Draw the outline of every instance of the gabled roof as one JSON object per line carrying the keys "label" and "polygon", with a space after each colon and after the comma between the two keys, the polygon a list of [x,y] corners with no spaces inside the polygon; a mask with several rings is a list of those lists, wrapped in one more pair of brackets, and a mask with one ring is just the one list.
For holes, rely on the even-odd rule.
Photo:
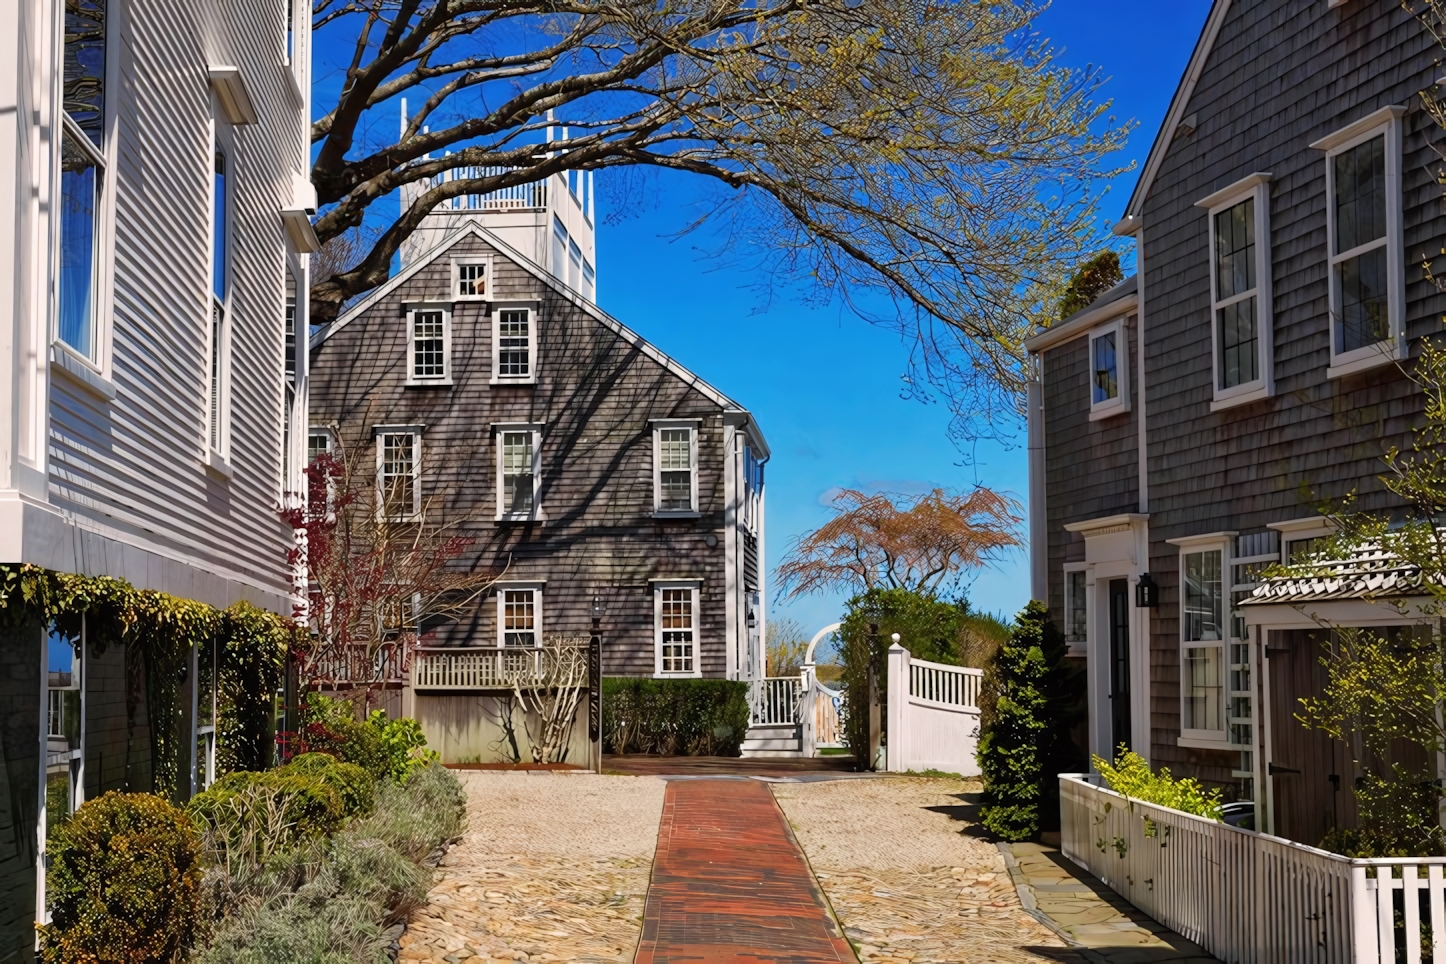
{"label": "gabled roof", "polygon": [[421,270],[433,263],[464,238],[473,237],[481,239],[640,351],[644,355],[724,409],[725,413],[736,414],[744,419],[751,439],[760,451],[760,461],[768,460],[770,450],[751,412],[705,381],[641,336],[624,325],[509,245],[489,229],[469,220],[448,235],[442,242],[375,289],[310,338],[308,347],[313,351],[331,336],[384,299]]}
{"label": "gabled roof", "polygon": [[1309,574],[1276,576],[1262,580],[1244,604],[1278,604],[1343,599],[1386,599],[1429,594],[1420,569],[1377,545],[1362,547],[1353,551],[1347,559],[1308,563]]}
{"label": "gabled roof", "polygon": [[1091,304],[1073,313],[1055,324],[1042,328],[1024,342],[1025,346],[1030,353],[1042,351],[1078,337],[1098,323],[1115,317],[1136,307],[1137,301],[1137,277],[1133,275],[1096,297]]}
{"label": "gabled roof", "polygon": [[1230,0],[1215,0],[1161,126],[1124,212],[1124,219],[1115,226],[1115,234],[1129,234],[1137,230],[1145,200],[1178,128],[1213,47],[1224,19],[1230,7]]}

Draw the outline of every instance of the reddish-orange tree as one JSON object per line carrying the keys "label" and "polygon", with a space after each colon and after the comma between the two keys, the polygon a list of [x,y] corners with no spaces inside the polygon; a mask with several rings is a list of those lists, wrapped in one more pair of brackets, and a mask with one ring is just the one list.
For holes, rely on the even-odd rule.
{"label": "reddish-orange tree", "polygon": [[860,592],[878,588],[898,588],[931,594],[963,570],[988,565],[1001,551],[1020,544],[1018,502],[981,486],[967,493],[953,493],[939,487],[920,497],[883,493],[871,494],[844,488],[831,501],[836,516],[820,528],[796,539],[777,573],[790,598],[811,592],[841,589]]}

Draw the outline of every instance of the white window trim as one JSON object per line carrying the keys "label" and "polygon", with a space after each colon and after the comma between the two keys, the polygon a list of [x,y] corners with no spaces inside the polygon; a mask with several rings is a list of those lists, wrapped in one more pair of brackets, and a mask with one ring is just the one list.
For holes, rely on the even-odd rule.
{"label": "white window trim", "polygon": [[[1326,188],[1330,363],[1327,378],[1335,378],[1393,363],[1406,357],[1405,318],[1405,277],[1403,235],[1401,156],[1402,152],[1401,118],[1407,111],[1407,106],[1387,106],[1311,144],[1311,148],[1325,152]],[[1385,135],[1386,185],[1387,194],[1385,238],[1342,253],[1334,251],[1336,237],[1333,160],[1336,155],[1383,134]],[[1383,341],[1342,353],[1337,353],[1336,324],[1340,314],[1340,295],[1336,282],[1336,264],[1383,245],[1387,248],[1387,299],[1390,336]]]}
{"label": "white window trim", "polygon": [[[305,454],[310,455],[310,441],[313,437],[322,436],[327,439],[327,454],[334,453],[337,447],[336,433],[329,427],[323,426],[311,425],[307,427],[306,436]],[[307,464],[311,463],[308,457]]]}
{"label": "white window trim", "polygon": [[[654,503],[653,516],[660,518],[700,518],[698,472],[701,419],[651,419],[653,445],[652,470]],[[661,508],[661,431],[665,429],[682,429],[690,429],[690,508],[685,510],[665,510]]]}
{"label": "white window trim", "polygon": [[[653,636],[655,656],[654,677],[659,678],[702,678],[700,603],[703,581],[699,578],[667,578],[650,580],[653,598]],[[662,622],[662,592],[666,589],[692,589],[693,668],[691,672],[664,672],[662,668],[663,663]]]}
{"label": "white window trim", "polygon": [[[1196,202],[1196,206],[1207,209],[1211,298],[1210,321],[1212,348],[1212,412],[1269,397],[1274,394],[1273,367],[1273,305],[1269,214],[1270,200],[1269,183],[1273,176],[1270,172],[1257,172]],[[1216,263],[1216,215],[1248,199],[1254,199],[1255,231],[1255,288],[1221,301],[1217,288],[1218,270]],[[1220,388],[1221,349],[1218,316],[1220,309],[1250,297],[1256,299],[1256,329],[1258,378],[1229,388]]]}
{"label": "white window trim", "polygon": [[[501,522],[545,522],[540,501],[541,477],[541,448],[543,425],[539,423],[492,423],[491,428],[496,453],[495,459],[496,509],[495,520]],[[503,472],[504,447],[502,443],[502,435],[506,432],[530,432],[532,437],[533,473],[533,490],[532,511],[528,513],[507,513],[503,512],[502,497],[505,490]]]}
{"label": "white window trim", "polygon": [[[536,384],[539,334],[537,302],[494,302],[491,309],[492,323],[492,339],[491,384],[516,384],[521,385]],[[528,312],[528,375],[524,376],[501,375],[498,370],[500,359],[500,326],[502,312],[524,310]]]}
{"label": "white window trim", "polygon": [[1087,561],[1063,564],[1064,580],[1064,613],[1066,624],[1066,638],[1068,639],[1068,621],[1070,617],[1072,597],[1069,588],[1069,574],[1079,572],[1087,574],[1083,591],[1086,613],[1085,632],[1085,639],[1068,641],[1067,656],[1087,658],[1091,623],[1094,614],[1091,602],[1090,582],[1088,573],[1092,566]]}
{"label": "white window trim", "polygon": [[[377,502],[376,510],[378,518],[384,521],[403,522],[413,521],[420,516],[422,505],[421,489],[422,475],[422,444],[423,426],[414,424],[401,425],[380,425],[372,427],[375,452],[375,487]],[[385,512],[386,504],[383,480],[384,436],[390,434],[411,434],[413,442],[413,507],[410,515],[388,517]]]}
{"label": "white window trim", "polygon": [[[1222,531],[1193,536],[1164,540],[1178,548],[1178,599],[1179,681],[1178,693],[1180,728],[1177,744],[1186,747],[1238,750],[1238,746],[1228,743],[1228,657],[1231,573],[1233,540],[1238,533],[1234,531]],[[1217,641],[1186,641],[1184,636],[1186,621],[1184,617],[1185,595],[1185,555],[1218,550],[1221,554],[1221,639]],[[1184,728],[1188,678],[1185,655],[1187,648],[1213,648],[1219,649],[1220,687],[1220,704],[1218,709],[1221,726],[1218,730]]]}
{"label": "white window trim", "polygon": [[[452,306],[448,303],[418,303],[406,305],[407,347],[407,374],[405,386],[447,386],[453,384],[451,358],[452,322]],[[443,350],[443,374],[439,376],[419,376],[415,374],[415,315],[423,311],[438,311],[442,312]]]}
{"label": "white window trim", "polygon": [[494,584],[496,592],[496,632],[495,645],[500,649],[505,648],[505,591],[533,590],[534,634],[538,646],[542,646],[544,627],[544,599],[545,579],[531,581],[500,581]]}
{"label": "white window trim", "polygon": [[[491,256],[479,255],[480,256],[454,257],[450,260],[450,283],[448,301],[493,301],[495,288],[494,262]],[[460,290],[460,266],[465,265],[484,265],[484,295],[461,295]]]}
{"label": "white window trim", "polygon": [[[1090,330],[1087,346],[1087,386],[1090,403],[1090,421],[1096,421],[1112,417],[1130,411],[1129,348],[1125,324],[1126,316],[1122,315]],[[1116,357],[1118,393],[1116,398],[1097,403],[1093,401],[1094,371],[1094,343],[1098,338],[1112,332],[1116,334]]]}

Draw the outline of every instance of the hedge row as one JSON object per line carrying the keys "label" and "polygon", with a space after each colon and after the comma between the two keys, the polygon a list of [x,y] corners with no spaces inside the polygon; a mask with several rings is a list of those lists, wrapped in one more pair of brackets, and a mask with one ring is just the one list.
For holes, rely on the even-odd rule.
{"label": "hedge row", "polygon": [[738,756],[750,719],[746,682],[712,679],[605,678],[602,682],[602,716],[604,751],[611,753],[645,753],[677,755]]}

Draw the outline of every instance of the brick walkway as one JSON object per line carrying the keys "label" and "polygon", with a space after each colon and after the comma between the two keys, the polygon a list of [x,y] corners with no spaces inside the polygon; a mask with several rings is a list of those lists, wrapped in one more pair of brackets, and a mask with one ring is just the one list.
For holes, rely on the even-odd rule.
{"label": "brick walkway", "polygon": [[827,907],[822,894],[768,787],[758,781],[698,779],[668,783],[645,912],[642,937],[634,964],[679,964],[683,962],[764,961],[794,964],[840,964],[857,960]]}

